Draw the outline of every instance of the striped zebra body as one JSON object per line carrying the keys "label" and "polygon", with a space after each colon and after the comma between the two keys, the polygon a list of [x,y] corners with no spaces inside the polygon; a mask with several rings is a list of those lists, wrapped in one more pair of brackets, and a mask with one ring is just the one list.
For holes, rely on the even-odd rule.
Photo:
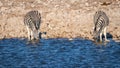
{"label": "striped zebra body", "polygon": [[27,13],[24,18],[24,23],[26,26],[28,33],[28,39],[31,40],[35,39],[39,39],[39,31],[38,31],[40,27],[41,20],[41,16],[39,12],[37,11],[31,11]]}
{"label": "striped zebra body", "polygon": [[94,27],[95,25],[94,30],[94,38],[97,39],[98,39],[99,35],[100,37],[100,41],[102,41],[102,33],[103,35],[104,33],[105,41],[109,41],[107,39],[106,33],[107,35],[106,30],[106,29],[109,24],[109,20],[106,14],[104,14],[106,13],[102,11],[98,11],[95,13],[94,20]]}

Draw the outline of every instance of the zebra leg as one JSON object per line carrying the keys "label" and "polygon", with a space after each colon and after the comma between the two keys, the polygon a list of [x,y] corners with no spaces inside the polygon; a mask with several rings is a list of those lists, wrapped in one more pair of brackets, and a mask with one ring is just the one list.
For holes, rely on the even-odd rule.
{"label": "zebra leg", "polygon": [[107,42],[110,40],[107,40],[106,28],[105,26],[104,30],[104,34],[105,40]]}
{"label": "zebra leg", "polygon": [[31,40],[35,39],[34,38],[34,32],[31,30],[30,34],[31,32]]}
{"label": "zebra leg", "polygon": [[40,33],[38,29],[37,32],[37,38],[40,39]]}
{"label": "zebra leg", "polygon": [[31,40],[31,35],[30,30],[28,26],[26,26],[28,33],[28,40]]}
{"label": "zebra leg", "polygon": [[34,33],[34,39],[37,40],[39,39],[39,34],[38,30],[35,30]]}
{"label": "zebra leg", "polygon": [[102,32],[100,32],[100,42],[102,42]]}

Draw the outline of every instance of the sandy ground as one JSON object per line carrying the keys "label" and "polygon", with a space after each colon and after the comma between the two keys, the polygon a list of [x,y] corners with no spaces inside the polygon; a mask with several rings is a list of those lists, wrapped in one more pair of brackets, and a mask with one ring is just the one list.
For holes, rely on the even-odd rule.
{"label": "sandy ground", "polygon": [[41,13],[42,17],[42,21],[40,29],[41,32],[45,32],[47,33],[46,35],[42,35],[43,38],[74,38],[78,37],[83,38],[92,39],[93,23],[93,17],[94,13],[98,10],[101,10],[105,12],[108,16],[110,20],[110,24],[107,31],[108,31],[109,35],[110,33],[113,37],[113,39],[120,39],[120,0],[0,0],[0,39],[6,38],[21,37],[27,37],[27,31],[23,23],[23,20],[24,16],[28,11],[33,10],[37,10]]}

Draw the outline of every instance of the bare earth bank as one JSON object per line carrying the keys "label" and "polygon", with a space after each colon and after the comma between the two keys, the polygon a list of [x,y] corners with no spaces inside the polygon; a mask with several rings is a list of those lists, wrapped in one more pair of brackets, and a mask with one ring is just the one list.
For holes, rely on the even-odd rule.
{"label": "bare earth bank", "polygon": [[23,23],[23,20],[24,16],[28,11],[33,10],[37,10],[41,13],[42,17],[42,21],[40,31],[43,32],[47,32],[47,34],[42,36],[44,38],[74,38],[78,37],[83,38],[92,39],[93,23],[93,17],[94,13],[98,10],[103,10],[108,16],[110,20],[110,24],[108,28],[108,33],[112,35],[113,37],[113,39],[120,39],[120,0],[94,0],[69,0],[71,1],[65,0],[27,0],[11,0],[13,1],[3,0],[5,1],[0,1],[0,39],[6,38],[19,37],[27,37],[27,31]]}

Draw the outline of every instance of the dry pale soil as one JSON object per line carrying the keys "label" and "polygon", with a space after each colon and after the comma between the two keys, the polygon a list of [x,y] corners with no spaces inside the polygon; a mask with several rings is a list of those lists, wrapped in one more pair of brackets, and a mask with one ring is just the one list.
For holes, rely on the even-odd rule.
{"label": "dry pale soil", "polygon": [[40,27],[40,31],[42,32],[46,32],[46,35],[42,35],[43,38],[83,38],[92,39],[93,23],[93,17],[96,11],[101,10],[105,12],[108,16],[110,20],[110,24],[107,30],[107,32],[111,35],[113,39],[120,39],[120,0],[0,0],[0,39],[6,38],[23,37],[27,37],[27,31],[23,23],[24,15],[28,12],[32,10],[38,10],[41,14],[42,18],[42,22]]}

